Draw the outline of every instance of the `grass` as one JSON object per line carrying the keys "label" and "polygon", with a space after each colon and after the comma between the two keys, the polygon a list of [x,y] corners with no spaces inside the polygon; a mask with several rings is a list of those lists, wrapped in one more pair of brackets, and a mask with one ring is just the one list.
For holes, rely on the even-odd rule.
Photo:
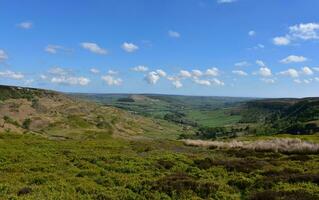
{"label": "grass", "polygon": [[219,110],[208,111],[204,111],[192,110],[187,113],[189,119],[196,122],[201,125],[203,126],[212,127],[220,127],[228,125],[233,125],[239,122],[242,116],[238,115],[230,115],[229,113],[229,109],[217,109]]}
{"label": "grass", "polygon": [[272,152],[258,152],[246,150],[221,150],[190,147],[184,146],[182,142],[164,139],[142,140],[124,140],[100,133],[96,133],[97,138],[77,139],[60,141],[52,140],[29,134],[10,134],[0,133],[0,199],[149,199],[256,199],[260,196],[269,194],[272,198],[290,199],[293,195],[302,197],[299,199],[318,199],[319,189],[318,167],[319,155],[284,154]]}

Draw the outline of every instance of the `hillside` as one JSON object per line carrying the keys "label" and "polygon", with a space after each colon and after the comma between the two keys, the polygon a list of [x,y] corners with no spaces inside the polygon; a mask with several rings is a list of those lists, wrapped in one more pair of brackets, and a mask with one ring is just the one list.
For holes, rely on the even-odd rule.
{"label": "hillside", "polygon": [[94,103],[76,99],[65,94],[52,91],[29,88],[25,88],[6,86],[0,86],[0,132],[20,132],[18,133],[28,132],[45,136],[51,138],[57,139],[101,137],[110,135],[124,137],[130,137],[149,134],[154,135],[160,131],[163,133],[157,135],[174,138],[178,132],[182,130],[182,127],[171,124],[164,121],[149,119],[129,113],[119,109],[108,106],[102,106]]}
{"label": "hillside", "polygon": [[260,100],[248,102],[241,106],[241,113],[242,117],[241,122],[246,123],[253,123],[258,124],[263,127],[267,127],[270,132],[280,133],[303,134],[310,134],[314,133],[319,132],[319,98],[304,98],[300,99],[272,99]]}

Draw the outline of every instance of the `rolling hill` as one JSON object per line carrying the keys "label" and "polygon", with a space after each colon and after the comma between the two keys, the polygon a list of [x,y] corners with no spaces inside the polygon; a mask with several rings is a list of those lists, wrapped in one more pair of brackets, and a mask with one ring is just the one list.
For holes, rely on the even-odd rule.
{"label": "rolling hill", "polygon": [[77,99],[58,92],[31,88],[26,88],[7,86],[0,86],[0,132],[27,132],[42,135],[51,138],[59,139],[101,137],[110,135],[124,137],[130,137],[142,135],[154,135],[160,137],[169,137],[173,138],[182,131],[182,127],[164,121],[151,119],[137,115],[112,107],[99,105],[95,103]]}

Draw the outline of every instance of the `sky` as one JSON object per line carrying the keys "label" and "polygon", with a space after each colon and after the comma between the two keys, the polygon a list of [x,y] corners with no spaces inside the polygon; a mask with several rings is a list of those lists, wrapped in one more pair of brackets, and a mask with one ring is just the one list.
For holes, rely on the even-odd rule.
{"label": "sky", "polygon": [[42,88],[66,92],[105,93],[151,93],[212,96],[274,97],[300,97],[319,96],[319,0],[137,0],[54,0],[0,0],[0,84]]}

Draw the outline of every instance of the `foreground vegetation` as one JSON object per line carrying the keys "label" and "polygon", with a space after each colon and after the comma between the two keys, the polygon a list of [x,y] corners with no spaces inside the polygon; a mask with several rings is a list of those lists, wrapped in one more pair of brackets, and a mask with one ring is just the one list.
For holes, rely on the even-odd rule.
{"label": "foreground vegetation", "polygon": [[319,155],[315,153],[283,153],[242,149],[211,149],[184,146],[182,142],[166,140],[133,140],[115,139],[106,133],[99,135],[96,139],[56,141],[37,136],[27,134],[1,133],[0,138],[0,199],[94,199],[98,200],[109,199],[288,199],[305,199],[310,200],[319,199]]}

